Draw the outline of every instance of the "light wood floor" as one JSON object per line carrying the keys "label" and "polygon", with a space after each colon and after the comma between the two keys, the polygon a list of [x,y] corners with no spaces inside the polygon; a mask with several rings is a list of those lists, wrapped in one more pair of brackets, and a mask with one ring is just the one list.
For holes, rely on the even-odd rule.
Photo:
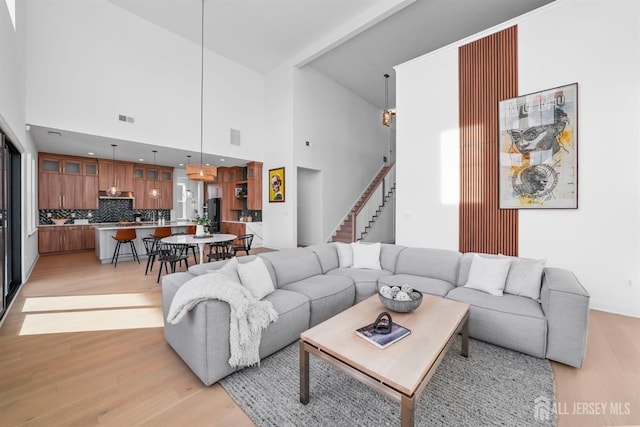
{"label": "light wood floor", "polygon": [[[108,425],[191,426],[251,426],[251,422],[218,384],[205,388],[165,342],[161,326],[160,289],[153,274],[144,276],[144,263],[120,262],[117,267],[99,264],[91,253],[40,257],[29,282],[25,284],[0,330],[0,426]],[[640,425],[640,320],[592,310],[590,322],[588,352],[584,367],[580,370],[553,363],[561,426]],[[591,415],[576,415],[580,410]],[[628,411],[628,415],[614,415]]]}

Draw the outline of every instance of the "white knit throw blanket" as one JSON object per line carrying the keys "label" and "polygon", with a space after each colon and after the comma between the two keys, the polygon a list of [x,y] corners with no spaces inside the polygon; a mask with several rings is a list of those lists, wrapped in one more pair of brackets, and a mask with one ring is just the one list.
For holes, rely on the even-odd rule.
{"label": "white knit throw blanket", "polygon": [[200,302],[213,299],[217,299],[229,303],[230,307],[230,358],[228,362],[232,367],[242,367],[260,364],[259,349],[262,329],[278,319],[278,315],[270,302],[258,300],[253,296],[249,290],[236,281],[221,273],[209,273],[192,278],[181,286],[176,293],[172,301],[167,318],[169,324],[176,324],[192,309]]}

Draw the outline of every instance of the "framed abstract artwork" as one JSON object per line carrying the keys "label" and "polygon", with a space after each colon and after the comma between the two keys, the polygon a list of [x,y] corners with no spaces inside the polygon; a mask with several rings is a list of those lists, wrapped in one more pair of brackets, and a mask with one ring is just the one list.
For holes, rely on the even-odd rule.
{"label": "framed abstract artwork", "polygon": [[279,168],[269,170],[269,202],[285,202],[285,170],[283,166]]}
{"label": "framed abstract artwork", "polygon": [[499,207],[505,209],[546,208],[577,208],[578,198],[577,116],[578,106],[577,83],[567,85],[505,100],[499,102],[499,160]]}

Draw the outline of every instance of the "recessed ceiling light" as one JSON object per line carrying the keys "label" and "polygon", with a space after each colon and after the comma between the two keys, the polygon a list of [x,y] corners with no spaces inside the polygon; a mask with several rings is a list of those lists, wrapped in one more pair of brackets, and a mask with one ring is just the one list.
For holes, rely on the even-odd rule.
{"label": "recessed ceiling light", "polygon": [[143,158],[139,158],[138,161],[143,162],[144,162],[144,159]]}
{"label": "recessed ceiling light", "polygon": [[223,162],[226,160],[223,158],[218,159],[222,162]]}
{"label": "recessed ceiling light", "polygon": [[95,153],[93,152],[88,152],[87,154],[91,156],[95,155]]}
{"label": "recessed ceiling light", "polygon": [[179,166],[184,166],[184,163],[179,163]]}
{"label": "recessed ceiling light", "polygon": [[61,136],[61,133],[56,131],[48,131],[48,134],[54,136]]}

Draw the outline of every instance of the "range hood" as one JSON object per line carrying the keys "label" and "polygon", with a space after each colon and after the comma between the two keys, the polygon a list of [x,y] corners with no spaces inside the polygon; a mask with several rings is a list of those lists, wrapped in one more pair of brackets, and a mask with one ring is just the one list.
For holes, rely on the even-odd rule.
{"label": "range hood", "polygon": [[99,191],[98,199],[118,199],[133,200],[134,198],[133,192],[129,191],[122,191],[120,195],[115,197],[110,195],[105,191]]}

